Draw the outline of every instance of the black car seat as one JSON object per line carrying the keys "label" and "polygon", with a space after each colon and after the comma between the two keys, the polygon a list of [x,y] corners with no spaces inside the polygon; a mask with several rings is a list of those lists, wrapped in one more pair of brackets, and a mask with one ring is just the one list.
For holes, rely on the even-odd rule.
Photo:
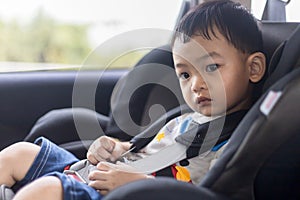
{"label": "black car seat", "polygon": [[[263,91],[264,91],[273,83],[280,78],[292,69],[288,69],[290,68],[279,69],[274,73],[273,73],[275,69],[278,64],[280,58],[288,56],[286,52],[284,53],[282,52],[288,37],[291,35],[298,25],[298,23],[270,22],[263,22],[259,24],[261,29],[264,43],[263,46],[265,56],[266,54],[266,59],[268,70],[263,79],[257,86],[255,89],[255,98],[256,100],[261,97]],[[147,138],[147,134],[156,133],[155,130],[157,130],[156,124],[155,124],[135,137],[130,140],[136,147],[138,149],[146,145],[152,139],[148,137]],[[167,118],[166,122],[173,117],[177,116],[182,112],[186,112],[191,111],[183,105],[180,109],[176,108],[168,112],[168,114],[162,120]],[[283,59],[285,64],[291,65],[293,61],[289,60],[290,61],[285,61],[288,59]]]}
{"label": "black car seat", "polygon": [[[70,151],[80,158],[84,158],[87,147],[96,137],[94,133],[98,130],[94,130],[90,119],[96,116],[105,134],[123,140],[130,140],[132,136],[137,135],[146,128],[131,129],[131,136],[125,133],[116,124],[113,116],[105,116],[88,109],[80,108],[68,108],[51,111],[38,120],[24,141],[33,142],[38,136],[44,136]],[[175,107],[175,112],[171,110],[171,114],[162,119],[160,116],[155,116],[155,119],[160,118],[161,121],[165,121],[180,114],[182,110],[177,108],[183,101],[179,91],[177,97],[174,92],[169,90],[165,87],[158,84],[149,84],[144,85],[134,92],[130,100],[130,117],[123,117],[123,124],[131,124],[126,122],[131,119],[141,126],[149,123],[149,109],[152,105],[157,104],[162,105],[167,112]],[[295,24],[284,24],[264,23],[262,28],[264,43],[264,47],[268,63],[271,56],[277,47],[295,27]],[[150,71],[145,70],[144,75],[148,77],[149,73],[156,73],[150,70],[160,66],[168,66],[173,68],[172,54],[169,45],[167,45],[153,50],[149,53],[136,64],[135,68],[149,69]],[[73,115],[76,115],[86,127],[85,138],[79,137],[76,128]],[[134,89],[143,79],[141,76],[139,80],[128,80],[123,85],[130,84]],[[148,128],[154,133],[164,124],[159,122]],[[174,88],[179,88],[174,71],[173,71],[169,76],[173,77]],[[119,98],[124,94],[128,93],[127,88],[124,92],[121,88]],[[278,25],[283,27],[279,33],[275,30]],[[150,137],[142,142],[145,144],[151,139]],[[124,109],[120,106],[116,111]],[[258,97],[260,96],[260,92],[256,92]]]}
{"label": "black car seat", "polygon": [[[131,85],[136,89],[132,94],[128,103],[129,107],[129,116],[123,117],[122,124],[128,127],[120,128],[111,111],[109,116],[103,115],[92,110],[84,108],[66,108],[53,110],[47,113],[38,120],[33,127],[28,135],[23,140],[32,142],[37,138],[41,136],[45,136],[57,144],[68,150],[74,154],[79,158],[85,158],[88,146],[100,135],[105,134],[123,140],[129,140],[150,126],[156,119],[161,118],[161,115],[167,115],[162,120],[164,121],[175,115],[173,110],[170,115],[165,113],[174,108],[178,110],[178,106],[183,105],[183,98],[180,93],[172,91],[162,85],[153,83],[141,85],[140,82],[143,82],[143,77],[139,78],[135,77],[131,80],[127,80],[122,83],[125,86]],[[170,69],[174,68],[170,45],[166,45],[154,49],[147,54],[135,65],[133,69],[143,68],[144,69],[150,69],[150,71],[144,70],[144,75],[146,78],[150,74],[154,75],[159,72],[151,71],[151,69],[158,67],[166,66]],[[177,19],[177,23],[188,10],[196,4],[196,1],[183,1]],[[84,135],[79,136],[74,120],[74,114],[81,123],[85,128],[86,126]],[[170,84],[174,84],[173,88],[178,88],[179,91],[179,85],[174,71],[165,75],[171,80]],[[94,126],[91,122],[96,116],[98,123],[101,127],[104,133],[94,134],[100,130],[95,130]],[[154,105],[160,105],[160,111],[154,115],[150,112]],[[121,87],[117,96],[121,97],[123,92],[126,97],[127,89]],[[117,109],[128,109],[121,106],[117,106],[116,113],[121,112]],[[139,127],[131,128],[132,121]],[[130,129],[130,135],[123,130]],[[156,123],[156,124],[162,126],[164,123]],[[160,74],[161,78],[165,74]]]}
{"label": "black car seat", "polygon": [[203,181],[196,187],[188,183],[179,182],[168,178],[157,178],[154,180],[145,180],[134,182],[116,189],[107,195],[104,199],[109,200],[124,199],[122,200],[137,199],[151,200],[156,199],[170,199],[177,200],[185,198],[190,200],[203,199],[300,199],[300,137],[299,133],[300,129],[299,123],[300,113],[300,24],[293,33],[276,51],[270,62],[270,73],[263,91],[264,93],[250,110],[234,132],[228,144],[220,158],[215,165],[208,173]]}
{"label": "black car seat", "polygon": [[[33,127],[31,131],[25,139],[25,141],[33,141],[40,136],[44,136],[75,154],[78,158],[84,158],[86,154],[87,146],[102,133],[95,134],[98,130],[93,129],[92,119],[96,116],[99,123],[105,134],[123,140],[130,140],[133,136],[137,135],[149,126],[150,123],[161,117],[165,112],[184,104],[183,98],[179,89],[179,84],[175,73],[171,50],[169,44],[152,50],[139,61],[131,72],[128,73],[122,81],[121,86],[116,93],[118,97],[115,110],[120,113],[125,109],[129,109],[129,116],[119,117],[122,121],[117,124],[114,116],[105,116],[85,108],[68,108],[55,110],[51,111],[39,119]],[[84,138],[78,135],[73,116],[74,114],[86,128],[85,134]],[[154,105],[159,105],[163,107],[162,111],[158,111],[155,115],[149,116],[150,108]],[[127,98],[128,93],[132,94],[127,105],[120,103],[122,99]],[[168,84],[172,86],[172,91],[169,87],[159,83],[166,79],[168,80]],[[146,84],[144,83],[145,77],[152,77],[155,78]],[[137,124],[136,128],[131,128],[132,121]],[[139,69],[139,75],[132,74]],[[126,127],[120,128],[119,123]],[[129,129],[126,134],[124,130]]]}
{"label": "black car seat", "polygon": [[[242,198],[241,197],[264,199],[300,199],[300,156],[299,158],[300,143],[299,130],[300,132],[299,119],[300,115],[299,111],[300,107],[300,64],[300,24],[293,33],[282,45],[279,50],[281,55],[275,54],[273,59],[278,60],[277,64],[271,62],[270,71],[270,76],[266,82],[264,90],[267,90],[264,95],[249,113],[248,118],[237,128],[235,136],[231,142],[232,145],[227,150],[219,164],[219,168],[225,160],[226,166],[219,175],[210,176],[203,182],[203,186],[219,191],[217,188],[222,187],[222,192],[232,197]],[[268,113],[264,113],[264,106],[271,106],[272,102],[277,104],[272,108],[268,108]],[[231,185],[230,189],[226,186],[229,176],[231,179]],[[237,175],[241,177],[242,173],[245,173],[245,179],[237,179]],[[282,93],[278,100],[273,94],[279,94]],[[232,168],[230,170],[228,166],[237,166]]]}

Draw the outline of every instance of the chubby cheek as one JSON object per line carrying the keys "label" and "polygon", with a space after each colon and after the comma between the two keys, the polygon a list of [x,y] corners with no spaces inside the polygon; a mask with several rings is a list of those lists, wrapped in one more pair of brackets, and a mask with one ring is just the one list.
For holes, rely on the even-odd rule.
{"label": "chubby cheek", "polygon": [[241,109],[241,108],[249,96],[251,94],[249,90],[249,80],[243,79],[241,79],[234,82],[233,81],[234,84],[227,83],[225,86],[226,99],[224,100],[226,104],[226,108],[227,110],[230,109],[236,110],[237,109]]}
{"label": "chubby cheek", "polygon": [[219,84],[214,84],[214,86],[209,87],[209,94],[212,100],[211,104],[211,108],[206,112],[210,111],[210,115],[217,115],[222,114],[226,112],[227,102],[227,96],[226,98],[227,93],[226,88],[225,88],[223,83]]}
{"label": "chubby cheek", "polygon": [[224,90],[218,93],[219,94],[214,95],[215,97],[213,98],[214,100],[212,104],[212,108],[211,110],[212,114],[213,114],[217,115],[222,114],[226,112],[227,105],[227,101],[226,94],[224,92]]}
{"label": "chubby cheek", "polygon": [[188,106],[192,108],[193,106],[192,96],[192,92],[190,88],[187,84],[184,84],[180,83],[181,91],[185,101],[188,105]]}
{"label": "chubby cheek", "polygon": [[198,110],[195,99],[195,94],[191,89],[191,85],[187,83],[180,83],[180,87],[181,87],[182,94],[187,105],[193,110],[197,112],[198,112],[202,113]]}

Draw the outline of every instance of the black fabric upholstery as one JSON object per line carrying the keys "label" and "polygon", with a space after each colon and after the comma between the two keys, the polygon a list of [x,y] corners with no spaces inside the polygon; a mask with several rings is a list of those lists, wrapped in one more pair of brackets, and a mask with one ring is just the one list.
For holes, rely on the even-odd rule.
{"label": "black fabric upholstery", "polygon": [[160,178],[151,179],[134,182],[123,186],[119,188],[105,196],[103,200],[164,200],[181,200],[185,199],[192,200],[224,200],[229,199],[224,196],[216,193],[205,188],[198,188],[189,183],[182,182],[176,181],[170,178],[164,178],[160,177]]}
{"label": "black fabric upholstery", "polygon": [[285,41],[290,37],[293,32],[297,27],[299,23],[291,22],[286,23],[278,22],[272,22],[262,21],[260,24],[260,28],[262,32],[263,42],[263,49],[267,59],[267,65],[269,65],[270,61],[273,56],[274,53],[281,43]]}
{"label": "black fabric upholstery", "polygon": [[[57,144],[61,144],[75,141],[96,139],[100,135],[99,130],[92,124],[94,116],[96,117],[101,127],[105,127],[109,120],[108,117],[97,113],[91,110],[83,108],[67,108],[65,109],[59,109],[51,111],[39,119],[34,126],[29,134],[26,136],[25,141],[33,142],[37,138],[41,136],[45,136],[46,137]],[[82,126],[86,127],[86,131],[84,135],[78,135],[75,124],[73,118],[75,114],[80,120]]]}
{"label": "black fabric upholstery", "polygon": [[[222,156],[208,175],[201,185],[202,186],[238,199],[242,198],[249,199],[254,199],[254,183],[259,171],[264,171],[263,164],[276,155],[275,151],[282,146],[289,148],[286,142],[297,135],[299,131],[298,120],[300,116],[299,104],[300,100],[300,93],[299,89],[300,83],[300,71],[299,69],[284,77],[284,79],[276,83],[271,89],[277,91],[286,87],[290,82],[294,81],[295,85],[288,91],[284,90],[285,92],[283,95],[285,99],[278,102],[278,106],[272,112],[270,116],[266,117],[260,112],[260,106],[266,95],[261,98],[247,114],[232,136],[227,148],[224,151]],[[284,158],[280,163],[274,164],[273,173],[280,169],[280,167],[286,164]],[[300,141],[297,141],[298,145],[298,150],[287,156],[296,157],[300,149]],[[274,193],[279,192],[274,190],[272,182],[268,185],[264,186]],[[296,158],[297,165],[289,166],[296,170],[300,165],[299,160]],[[292,173],[292,176],[299,177],[299,172],[291,171],[286,173]],[[300,190],[296,190],[293,195],[299,195]],[[281,185],[287,183],[282,180]],[[260,190],[264,193],[263,189]]]}
{"label": "black fabric upholstery", "polygon": [[[103,199],[108,200],[123,199],[121,200],[140,199],[221,199],[226,197],[229,199],[299,199],[300,192],[299,188],[300,180],[300,159],[299,155],[300,149],[300,142],[298,120],[300,116],[300,108],[298,105],[300,101],[300,68],[290,74],[270,88],[275,91],[286,87],[289,92],[284,94],[286,98],[281,101],[277,108],[272,111],[275,118],[271,116],[267,118],[260,114],[259,107],[265,96],[263,96],[249,112],[236,130],[222,156],[213,168],[207,175],[204,181],[197,187],[184,183],[169,179],[161,179],[140,181],[120,187],[112,192]],[[281,122],[284,118],[287,121]]]}
{"label": "black fabric upholstery", "polygon": [[[86,159],[86,153],[89,147],[94,140],[104,134],[103,132],[99,132],[99,129],[94,126],[96,125],[90,122],[96,117],[99,124],[104,130],[109,120],[110,119],[106,116],[98,113],[88,109],[82,108],[65,108],[51,111],[38,120],[33,127],[30,132],[25,138],[24,141],[33,142],[39,137],[43,136],[54,142],[56,144],[60,146],[74,154],[77,158],[82,159]],[[75,113],[81,121],[81,128],[86,127],[84,134],[79,134],[75,124],[74,119],[73,113]]]}
{"label": "black fabric upholstery", "polygon": [[[285,160],[282,160],[278,163],[270,163],[271,160],[277,160],[271,156],[276,156],[275,151],[281,146],[289,149],[289,145],[285,142],[294,137],[295,134],[299,132],[299,128],[297,120],[300,117],[298,112],[300,96],[296,94],[299,92],[300,69],[294,70],[299,56],[299,46],[293,44],[298,44],[300,40],[300,28],[297,28],[291,37],[284,44],[282,48],[282,54],[275,54],[274,59],[279,60],[276,68],[268,80],[265,88],[266,92],[252,108],[238,127],[232,137],[222,157],[206,178],[202,183],[203,186],[236,198],[246,197],[248,199],[252,199],[257,196],[276,196],[274,193],[278,194],[284,190],[285,186],[291,184],[281,179],[280,183],[284,185],[280,191],[273,187],[272,178],[265,179],[258,176],[258,179],[270,180],[269,185],[264,186],[271,193],[267,194],[265,190],[255,187],[254,182],[261,185],[259,181],[255,181],[259,170],[262,177],[267,174],[263,166],[268,166],[272,165],[273,171],[268,168],[268,174],[276,173],[283,169],[280,167],[286,165]],[[266,117],[261,113],[259,108],[269,90],[280,91],[284,92],[284,98],[290,98],[285,103],[281,103],[276,114]],[[294,169],[286,172],[295,178],[300,176],[292,170],[297,170],[300,164],[296,158],[294,166],[288,166]],[[284,192],[290,192],[291,196],[295,197],[299,195],[298,190],[291,192],[289,189]],[[294,154],[285,156],[297,156],[298,152]],[[300,141],[295,141],[299,147]],[[257,190],[254,194],[254,186]],[[267,87],[273,85],[270,89]],[[289,86],[293,88],[288,90]],[[254,146],[253,150],[250,146]],[[299,182],[299,178],[295,179]],[[275,57],[280,56],[280,59]],[[290,85],[293,81],[293,86]]]}
{"label": "black fabric upholstery", "polygon": [[266,95],[261,98],[248,113],[236,130],[218,162],[207,175],[204,181],[197,187],[184,183],[169,179],[146,180],[142,182],[137,182],[120,187],[112,192],[103,199],[108,200],[123,199],[121,200],[139,199],[223,199],[225,195],[228,199],[299,199],[300,193],[299,187],[300,185],[300,146],[299,127],[300,109],[299,105],[300,99],[300,69],[296,69],[269,89],[277,91],[284,88],[285,93],[282,99],[274,110],[272,115],[265,117],[259,111],[259,107]]}
{"label": "black fabric upholstery", "polygon": [[[155,104],[159,104],[163,106],[165,110],[170,110],[178,106],[180,103],[168,89],[160,85],[148,84],[137,89],[133,94],[130,100],[130,117],[134,122],[142,127],[146,125],[146,128],[132,130],[131,135],[127,134],[118,127],[113,117],[99,114],[92,111],[80,111],[80,109],[75,108],[77,115],[81,115],[80,112],[82,112],[82,118],[88,118],[96,115],[100,125],[107,135],[118,138],[122,140],[128,140],[146,129],[149,124],[149,108]],[[25,139],[27,141],[34,141],[39,136],[44,135],[58,144],[63,145],[67,148],[67,143],[77,141],[83,136],[79,137],[74,123],[72,109],[66,109],[51,111],[41,118],[35,125],[29,134]],[[288,37],[297,24],[293,23],[289,24],[279,23],[280,24],[270,23],[262,23],[261,25],[264,43],[264,50],[267,56],[268,63],[271,56],[282,41]],[[160,64],[167,66],[173,67],[172,54],[168,45],[161,47],[153,50],[143,58],[136,64],[136,67],[145,67],[145,64],[150,64],[146,67],[154,68]],[[280,61],[275,59],[281,56],[282,51],[277,50],[277,56],[272,59],[272,65],[275,65]],[[96,135],[88,131],[85,138],[88,140],[94,139]],[[263,80],[257,88],[257,98],[260,96]],[[75,154],[82,159],[85,155],[85,153]],[[132,85],[138,84],[140,83],[130,80]],[[70,144],[73,150],[71,151],[75,151],[75,146]],[[84,150],[80,150],[80,152],[85,152],[85,147]],[[280,32],[274,31],[280,29]],[[79,149],[80,145],[76,143]]]}
{"label": "black fabric upholstery", "polygon": [[[256,178],[254,182],[254,192],[256,199],[300,199],[300,194],[299,190],[300,186],[300,153],[299,149],[300,143],[300,134],[296,134],[286,142],[279,147],[270,157],[264,164],[258,172]],[[299,133],[299,129],[296,131]]]}
{"label": "black fabric upholstery", "polygon": [[[120,90],[119,98],[122,99],[122,93],[131,91],[135,87],[139,86],[138,90],[135,90],[130,99],[129,106],[130,118],[123,118],[124,122],[121,124],[131,124],[127,121],[133,120],[137,125],[141,127],[149,125],[149,108],[153,105],[158,104],[164,107],[165,110],[168,111],[178,106],[182,103],[184,98],[180,97],[179,101],[169,89],[161,85],[157,84],[143,84],[145,77],[152,76],[162,76],[155,71],[162,66],[166,66],[174,68],[171,50],[169,44],[155,49],[145,56],[136,64],[135,68],[142,68],[147,69],[139,75],[139,77],[136,76],[132,78],[126,79],[122,85],[124,86]],[[146,128],[130,129],[130,135],[126,134],[116,123],[114,117],[110,117],[110,120],[107,127],[106,134],[124,140],[129,140],[133,136],[137,135]],[[172,74],[168,74],[168,76],[172,76],[175,84],[180,88],[174,71]],[[116,113],[122,112],[123,109],[128,109],[121,105],[116,109]],[[166,79],[167,74],[161,77]],[[161,116],[155,116],[156,120]]]}
{"label": "black fabric upholstery", "polygon": [[[266,88],[270,87],[273,83],[281,78],[286,74],[292,70],[295,66],[299,58],[300,46],[300,26],[294,30],[294,31],[291,36],[287,38],[287,40],[282,48],[280,58],[276,66],[276,68],[272,66],[271,71],[272,69],[271,74],[267,81],[266,80],[265,86]],[[275,56],[278,57],[278,55]]]}
{"label": "black fabric upholstery", "polygon": [[[42,134],[52,139],[59,144],[76,140],[78,139],[77,134],[72,115],[72,109],[63,109],[59,110],[51,111],[44,116],[35,124],[30,133],[25,140],[32,141]],[[132,120],[139,125],[147,125],[149,121],[148,113],[149,109],[153,104],[158,103],[164,107],[167,110],[177,107],[179,103],[166,88],[159,85],[150,85],[144,85],[136,91],[133,94],[130,100],[130,112]],[[263,36],[264,45],[264,50],[267,56],[267,61],[269,62],[271,56],[282,41],[284,41],[296,27],[297,23],[277,23],[263,22],[261,25]],[[144,64],[154,63],[151,67],[155,67],[155,64],[161,64],[165,66],[173,67],[172,55],[170,51],[170,47],[167,45],[153,50],[139,61],[136,65],[136,67],[145,67]],[[132,136],[144,131],[142,130],[136,130],[130,135],[128,135],[117,126],[112,116],[107,116],[96,113],[97,117],[102,128],[106,133],[108,135],[119,138],[122,140],[128,140],[132,138]],[[261,85],[257,89],[257,97],[260,97]],[[80,111],[75,108],[78,115],[80,115]],[[278,61],[274,61],[272,62],[276,65]],[[90,113],[90,115],[94,115],[94,113]],[[87,114],[85,111],[83,115]]]}
{"label": "black fabric upholstery", "polygon": [[271,86],[267,83],[266,85],[266,80],[269,79],[270,75],[272,74],[278,63],[281,56],[285,41],[292,35],[294,30],[296,29],[299,24],[300,23],[298,23],[266,22],[262,21],[260,24],[260,28],[262,32],[263,42],[263,51],[266,57],[267,71],[261,81],[255,85],[254,100],[257,100],[261,96],[264,91],[266,87],[265,85]]}
{"label": "black fabric upholstery", "polygon": [[[131,89],[141,85],[132,95],[128,104],[122,107],[122,104],[118,105],[117,112],[121,113],[123,109],[129,109],[130,115],[123,118],[125,121],[124,124],[130,124],[126,120],[132,120],[140,127],[136,129],[131,129],[130,135],[126,134],[123,130],[118,127],[112,115],[108,116],[102,115],[91,110],[80,108],[70,108],[54,110],[49,112],[38,120],[26,138],[25,141],[33,142],[38,136],[45,136],[57,144],[62,146],[69,150],[79,158],[85,158],[86,147],[79,145],[81,144],[80,140],[93,140],[100,136],[99,130],[90,128],[94,126],[88,121],[95,116],[106,135],[121,139],[122,140],[130,140],[133,136],[137,135],[149,126],[149,110],[153,105],[158,104],[168,111],[182,104],[183,100],[181,93],[176,95],[166,87],[158,84],[150,84],[142,85],[141,83],[144,78],[142,77],[135,77],[122,84],[127,88],[121,88],[118,95],[126,94]],[[174,71],[172,69],[172,73],[165,74],[154,74],[156,73],[154,69],[162,66],[174,68],[171,50],[169,44],[152,50],[137,63],[135,68],[143,68],[148,70],[143,75],[148,77],[151,73],[155,77],[159,75],[163,78],[168,76],[173,82],[175,88],[177,87],[179,92],[179,84]],[[87,127],[85,135],[78,134],[74,120],[74,112],[80,118],[82,119],[83,126]],[[156,115],[153,120],[158,119],[162,115]],[[163,124],[159,123],[161,127]]]}

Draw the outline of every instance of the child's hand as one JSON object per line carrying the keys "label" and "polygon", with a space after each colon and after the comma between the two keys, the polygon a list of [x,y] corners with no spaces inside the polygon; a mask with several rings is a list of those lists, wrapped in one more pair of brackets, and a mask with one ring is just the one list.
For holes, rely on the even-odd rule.
{"label": "child's hand", "polygon": [[87,158],[92,164],[96,164],[101,161],[109,161],[113,162],[117,160],[122,154],[128,150],[130,146],[129,142],[121,142],[114,139],[110,137],[105,136],[101,136],[93,142],[89,149],[87,154]]}
{"label": "child's hand", "polygon": [[150,177],[150,176],[140,173],[133,172],[136,171],[131,167],[125,164],[120,164],[122,165],[104,162],[100,162],[97,166],[97,170],[92,171],[89,175],[90,182],[89,185],[97,190],[103,195],[105,195],[112,190],[127,183],[138,180],[144,179]]}

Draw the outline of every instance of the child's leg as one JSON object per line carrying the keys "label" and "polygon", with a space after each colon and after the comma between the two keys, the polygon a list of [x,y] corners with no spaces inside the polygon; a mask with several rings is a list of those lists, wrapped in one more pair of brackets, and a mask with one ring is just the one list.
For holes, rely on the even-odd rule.
{"label": "child's leg", "polygon": [[65,200],[78,199],[82,200],[89,199],[96,199],[100,200],[102,198],[101,194],[91,187],[65,174],[57,172],[47,174],[46,176],[37,179],[21,188],[16,194],[13,199],[16,200],[41,200],[39,199],[48,200]]}
{"label": "child's leg", "polygon": [[15,184],[16,181],[19,181],[23,179],[29,169],[40,149],[41,148],[37,145],[30,143],[24,142],[20,142],[15,144],[14,144],[6,148],[0,152],[0,184],[4,184],[10,187]]}
{"label": "child's leg", "polygon": [[48,200],[63,200],[63,188],[60,179],[54,176],[49,176],[47,177],[43,177],[36,180],[25,186],[15,195],[14,200],[41,200],[39,199]]}

